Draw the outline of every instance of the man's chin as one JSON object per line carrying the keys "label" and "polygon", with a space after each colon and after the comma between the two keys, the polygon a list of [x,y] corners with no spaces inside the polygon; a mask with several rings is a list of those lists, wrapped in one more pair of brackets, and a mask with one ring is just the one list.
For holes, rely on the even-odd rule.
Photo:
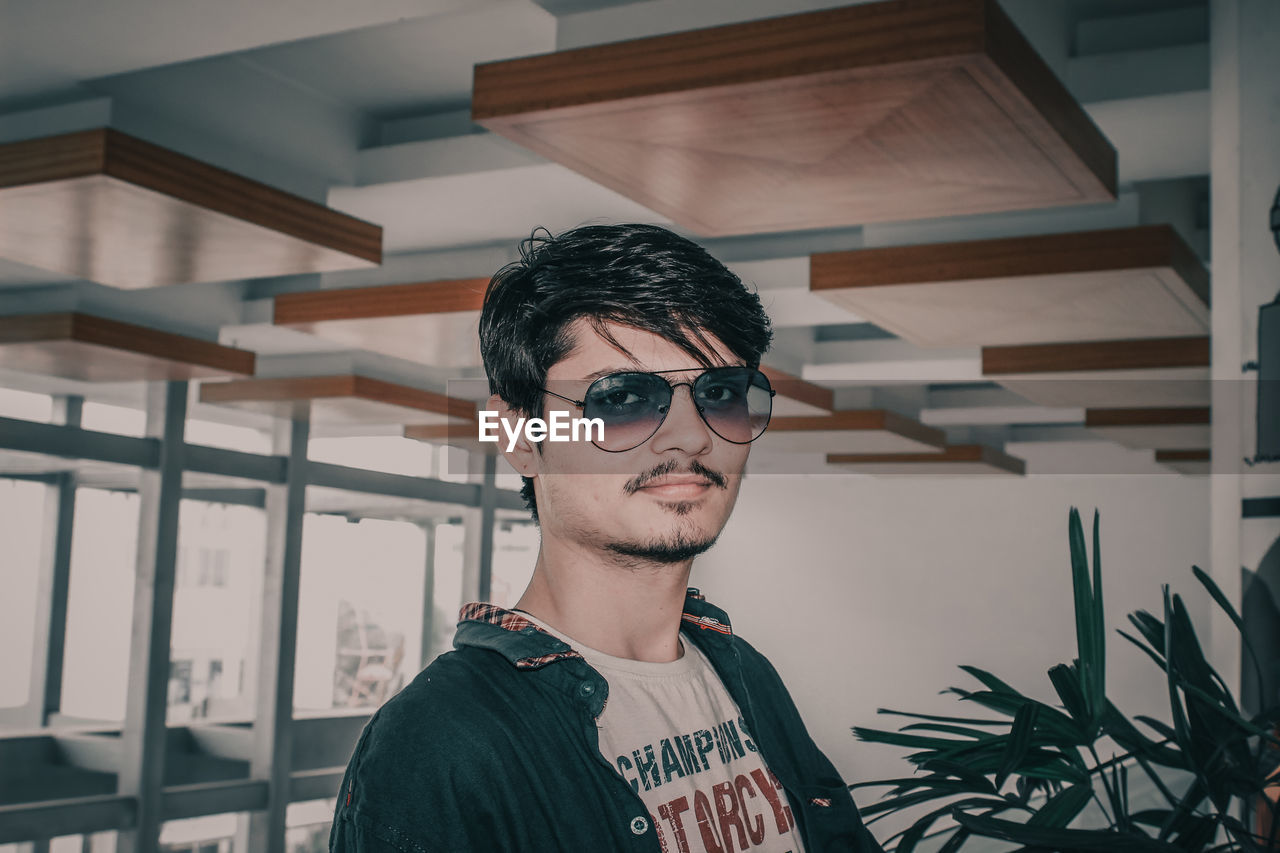
{"label": "man's chin", "polygon": [[658,564],[674,564],[688,561],[710,549],[716,543],[717,535],[688,537],[679,535],[663,539],[656,539],[640,542],[617,542],[609,543],[606,548],[617,555],[644,562]]}

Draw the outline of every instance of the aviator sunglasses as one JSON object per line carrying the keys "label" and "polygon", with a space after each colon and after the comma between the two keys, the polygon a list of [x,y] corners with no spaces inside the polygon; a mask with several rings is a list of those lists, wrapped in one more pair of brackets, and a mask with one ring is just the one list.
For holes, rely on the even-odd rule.
{"label": "aviator sunglasses", "polygon": [[545,388],[541,390],[582,409],[584,419],[599,418],[603,424],[603,438],[591,442],[607,452],[623,452],[640,446],[658,431],[670,410],[676,387],[687,386],[700,417],[717,436],[733,444],[747,444],[760,437],[769,423],[775,391],[762,371],[744,366],[708,368],[690,382],[671,383],[660,374],[687,372],[695,368],[645,372],[616,372],[592,381],[581,400],[576,400]]}

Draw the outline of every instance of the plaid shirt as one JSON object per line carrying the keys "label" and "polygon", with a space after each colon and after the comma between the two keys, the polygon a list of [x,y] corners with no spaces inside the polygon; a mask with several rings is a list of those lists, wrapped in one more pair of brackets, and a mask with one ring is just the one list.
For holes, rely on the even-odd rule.
{"label": "plaid shirt", "polygon": [[[466,851],[628,851],[660,853],[659,839],[642,800],[599,752],[595,722],[607,702],[608,684],[575,650],[518,613],[487,604],[469,604],[462,611],[453,651],[438,658],[373,716],[360,737],[344,777],[330,837],[330,853],[462,853]],[[785,687],[767,660],[733,632],[727,615],[690,589],[680,631],[705,654],[737,704],[767,765],[782,784],[808,852],[884,853],[862,823],[845,783],[809,736]]]}

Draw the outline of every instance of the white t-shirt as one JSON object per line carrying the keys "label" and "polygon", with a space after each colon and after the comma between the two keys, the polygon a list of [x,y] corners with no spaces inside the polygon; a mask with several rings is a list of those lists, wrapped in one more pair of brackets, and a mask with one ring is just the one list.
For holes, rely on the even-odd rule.
{"label": "white t-shirt", "polygon": [[683,641],[683,657],[670,663],[641,662],[611,656],[591,649],[533,618],[534,622],[565,641],[608,681],[608,700],[597,722],[601,754],[643,799],[665,853],[804,853],[793,816],[781,786],[759,754],[737,706],[704,655],[693,644]]}

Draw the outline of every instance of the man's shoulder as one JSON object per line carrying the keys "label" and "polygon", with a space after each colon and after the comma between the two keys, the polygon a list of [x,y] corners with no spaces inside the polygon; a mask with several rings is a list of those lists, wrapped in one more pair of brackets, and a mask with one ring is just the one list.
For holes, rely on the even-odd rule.
{"label": "man's shoulder", "polygon": [[482,729],[486,724],[497,722],[504,713],[511,711],[508,699],[512,691],[520,688],[519,674],[501,657],[481,649],[463,648],[440,655],[425,668],[407,685],[380,708],[369,722],[368,730],[378,735],[368,747],[382,746],[383,736],[392,736],[402,745],[402,738],[413,736],[419,743],[453,739]]}

